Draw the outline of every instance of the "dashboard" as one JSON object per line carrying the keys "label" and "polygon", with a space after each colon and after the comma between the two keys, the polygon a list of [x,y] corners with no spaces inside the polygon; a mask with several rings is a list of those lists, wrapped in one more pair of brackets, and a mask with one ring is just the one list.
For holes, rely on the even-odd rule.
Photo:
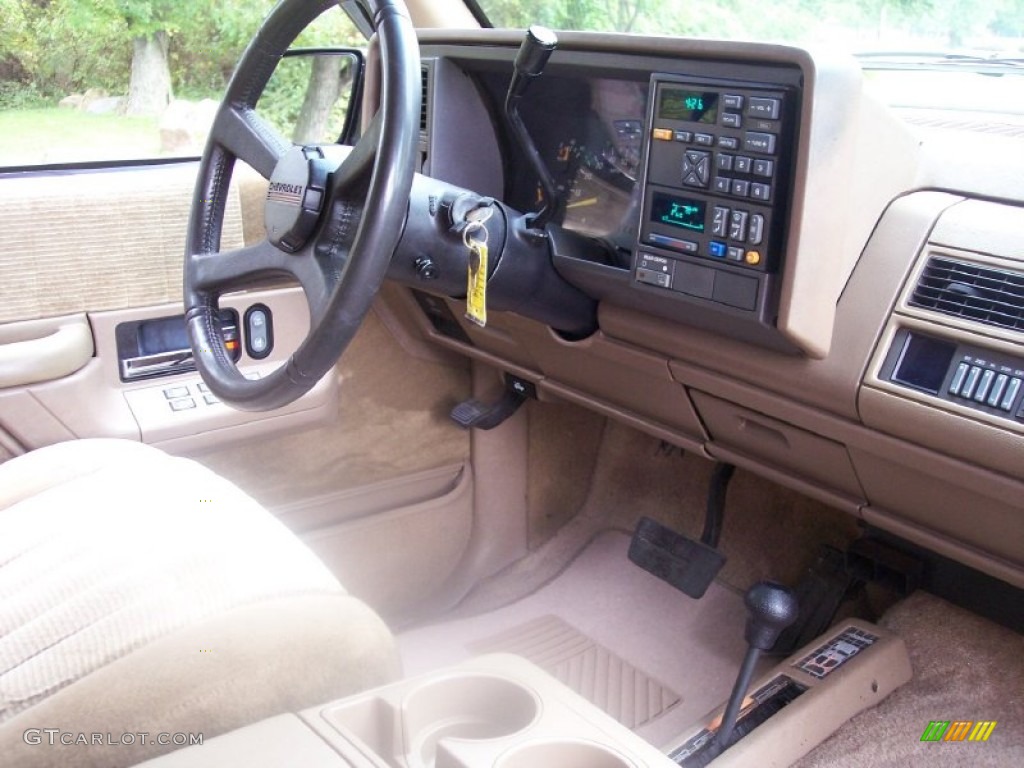
{"label": "dashboard", "polygon": [[[707,457],[747,467],[856,516],[871,530],[970,566],[1001,583],[1024,587],[1024,320],[1024,188],[1024,157],[1017,138],[920,131],[871,97],[854,60],[779,46],[569,32],[522,102],[522,118],[562,197],[543,279],[514,287],[522,302],[505,301],[482,328],[465,320],[465,299],[440,291],[408,270],[394,299],[433,342],[534,383],[539,397],[576,402]],[[519,38],[513,31],[421,32],[427,106],[420,140],[426,201],[431,179],[490,196],[507,206],[508,239],[515,213],[537,211],[546,203],[536,175],[506,127],[502,107]],[[567,285],[595,305],[594,328],[570,335],[532,313],[526,295],[552,290]],[[514,267],[500,258],[491,280],[497,296]],[[977,303],[1010,304],[1011,324]],[[955,159],[964,140],[976,147],[969,162]],[[992,280],[1011,287],[998,296],[987,293]],[[931,279],[947,290],[925,300]]]}
{"label": "dashboard", "polygon": [[[823,232],[791,231],[789,211],[794,205],[792,188],[810,60],[791,52],[759,65],[731,55],[714,58],[588,55],[581,50],[558,51],[522,101],[522,119],[553,180],[559,200],[555,224],[601,244],[590,255],[554,256],[557,272],[595,298],[644,309],[665,318],[721,331],[755,344],[788,353],[816,353],[828,332],[828,294],[823,292],[818,318],[789,316],[783,293],[786,278],[819,282],[831,256],[786,270],[787,255],[801,237],[827,237]],[[538,176],[505,127],[503,105],[511,71],[492,47],[428,62],[425,77],[434,84],[445,82],[449,65],[471,79],[474,95],[486,108],[482,116],[500,154],[501,190],[488,191],[519,212],[536,212],[547,204]],[[471,161],[464,150],[437,161],[438,137],[431,136],[431,172],[452,181],[480,176],[459,166]],[[833,91],[836,113],[844,113],[841,86]],[[841,145],[823,169],[845,156]],[[595,276],[602,268],[621,271],[603,278]],[[836,80],[827,72],[818,75],[825,86]],[[822,222],[833,217],[823,210]]]}

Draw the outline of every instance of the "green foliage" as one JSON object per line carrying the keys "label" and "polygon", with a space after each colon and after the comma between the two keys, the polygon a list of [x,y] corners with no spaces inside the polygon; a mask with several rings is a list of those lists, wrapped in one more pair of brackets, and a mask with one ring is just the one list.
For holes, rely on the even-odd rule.
{"label": "green foliage", "polygon": [[1003,36],[1016,39],[1016,51],[1024,51],[1024,0],[1005,0],[995,11],[994,17],[991,23],[991,27],[994,32]]}
{"label": "green foliage", "polygon": [[49,104],[52,100],[37,89],[34,83],[25,84],[9,80],[0,80],[0,111],[36,108]]}
{"label": "green foliage", "polygon": [[[299,119],[301,108],[308,88],[314,86],[311,82],[312,56],[293,56],[282,59],[257,105],[257,112],[272,125],[283,136],[292,138]],[[340,99],[331,113],[331,118],[328,124],[328,135],[319,138],[325,140],[337,139],[344,127],[344,122],[350,94],[350,87],[343,87]],[[343,59],[338,57],[338,65],[342,66]]]}
{"label": "green foliage", "polygon": [[481,0],[482,7],[497,27],[522,27],[537,23],[556,29],[578,29],[770,41],[791,41],[805,44],[845,42],[850,49],[864,49],[876,44],[908,48],[925,45],[937,48],[966,44],[969,40],[995,35],[1024,37],[1024,0],[704,0],[698,3],[685,3],[674,0]]}
{"label": "green foliage", "polygon": [[[132,39],[166,31],[170,39],[168,56],[175,92],[185,98],[219,98],[243,50],[273,5],[273,0],[0,0],[0,96],[4,103],[54,101],[70,93],[100,87],[115,95],[127,92],[131,67]],[[336,9],[324,14],[300,39],[302,45],[365,45],[365,41],[342,12]]]}

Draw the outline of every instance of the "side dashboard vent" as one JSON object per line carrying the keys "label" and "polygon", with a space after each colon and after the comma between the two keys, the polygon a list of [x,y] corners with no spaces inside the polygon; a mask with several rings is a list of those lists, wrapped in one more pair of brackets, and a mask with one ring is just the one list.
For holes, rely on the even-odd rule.
{"label": "side dashboard vent", "polygon": [[430,68],[425,66],[421,68],[421,98],[420,121],[420,133],[425,135],[428,131],[428,119],[429,111],[428,111],[430,87],[430,77],[431,75]]}
{"label": "side dashboard vent", "polygon": [[935,256],[931,256],[908,303],[914,306],[990,325],[1024,332],[1024,272],[1017,272]]}

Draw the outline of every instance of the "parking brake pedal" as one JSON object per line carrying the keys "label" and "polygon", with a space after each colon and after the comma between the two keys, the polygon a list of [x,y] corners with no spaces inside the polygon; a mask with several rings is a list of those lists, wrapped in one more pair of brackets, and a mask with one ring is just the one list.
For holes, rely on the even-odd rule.
{"label": "parking brake pedal", "polygon": [[475,399],[470,399],[457,404],[450,413],[450,418],[458,425],[464,429],[474,428],[488,430],[498,426],[514,414],[527,398],[536,398],[536,389],[532,383],[511,375],[506,375],[504,395],[497,402],[488,404]]}
{"label": "parking brake pedal", "polygon": [[720,463],[714,469],[709,488],[704,529],[700,542],[693,540],[646,517],[641,519],[633,535],[628,555],[632,562],[695,599],[702,597],[726,561],[726,557],[717,548],[722,527],[727,487],[735,468],[731,465]]}

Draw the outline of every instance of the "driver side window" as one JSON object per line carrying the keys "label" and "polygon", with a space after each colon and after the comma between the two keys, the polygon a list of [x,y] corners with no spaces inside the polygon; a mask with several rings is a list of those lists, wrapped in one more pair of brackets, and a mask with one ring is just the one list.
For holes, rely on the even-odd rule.
{"label": "driver side window", "polygon": [[[202,152],[220,97],[247,42],[272,5],[268,0],[193,0],[183,3],[160,0],[67,0],[0,0],[0,136],[0,168],[46,166],[93,162],[110,163],[198,156]],[[336,59],[337,69],[319,58],[306,60],[305,73],[289,64],[291,73],[282,80],[273,107],[260,111],[290,140],[295,127],[318,133],[343,126],[355,69],[347,59]],[[294,44],[303,47],[331,46],[364,47],[365,39],[345,13],[333,8],[308,28]],[[322,85],[316,93],[306,86],[315,83]],[[321,95],[318,102],[303,97]]]}

